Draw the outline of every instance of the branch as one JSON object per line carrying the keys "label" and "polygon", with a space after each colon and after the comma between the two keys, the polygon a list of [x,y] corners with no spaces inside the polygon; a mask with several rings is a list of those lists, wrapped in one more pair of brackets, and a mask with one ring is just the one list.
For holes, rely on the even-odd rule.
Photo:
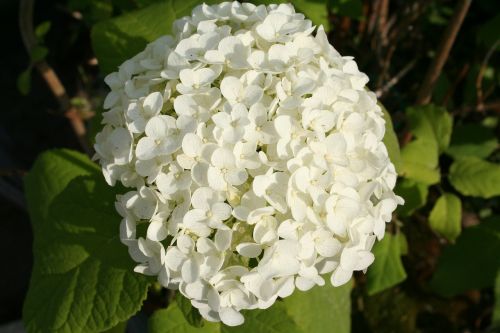
{"label": "branch", "polygon": [[488,111],[492,111],[500,114],[500,100],[496,100],[491,102],[485,103],[482,106],[480,110],[478,106],[466,106],[459,109],[454,112],[455,116],[457,114],[461,114],[463,115],[469,112],[474,111],[483,112]]}
{"label": "branch", "polygon": [[418,58],[415,58],[411,61],[404,67],[380,89],[376,91],[376,94],[377,98],[381,98],[394,86],[416,65]]}
{"label": "branch", "polygon": [[386,46],[388,42],[387,34],[388,30],[387,25],[387,21],[389,5],[389,0],[382,0],[380,3],[379,15],[378,22],[378,27],[382,46]]}
{"label": "branch", "polygon": [[[78,140],[81,147],[89,156],[92,155],[92,150],[87,144],[85,135],[86,133],[85,125],[76,108],[71,105],[69,96],[59,78],[55,72],[46,61],[41,61],[34,64],[38,71],[49,87],[58,102],[63,114],[69,121]],[[34,32],[33,25],[33,18],[34,0],[20,0],[19,22],[22,39],[26,49],[30,55],[37,42]]]}
{"label": "branch", "polygon": [[482,88],[482,83],[484,75],[485,72],[489,61],[492,55],[496,49],[500,44],[500,38],[496,40],[496,41],[488,51],[485,57],[482,62],[476,81],[477,101],[477,110],[479,111],[483,111],[484,103],[484,99],[485,99]]}
{"label": "branch", "polygon": [[470,67],[470,63],[466,63],[462,68],[457,77],[454,81],[450,88],[448,90],[444,98],[443,97],[442,105],[446,107],[447,106],[449,101],[453,95],[456,89],[460,83],[466,76],[469,71]]}
{"label": "branch", "polygon": [[442,72],[443,67],[446,62],[457,35],[470,6],[472,0],[460,0],[456,7],[455,11],[451,20],[444,33],[438,48],[436,56],[428,69],[422,85],[417,95],[417,99],[416,103],[420,105],[430,103],[432,92],[437,80]]}

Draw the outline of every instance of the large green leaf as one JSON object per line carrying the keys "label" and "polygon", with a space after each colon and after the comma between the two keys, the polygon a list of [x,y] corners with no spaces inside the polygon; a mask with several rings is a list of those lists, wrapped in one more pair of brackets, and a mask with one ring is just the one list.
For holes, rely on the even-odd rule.
{"label": "large green leaf", "polygon": [[[322,1],[306,0],[291,0],[289,1],[280,1],[286,3],[291,2],[295,7],[297,12],[301,12],[308,18],[316,25],[323,25],[326,31],[329,29],[328,11],[327,10],[326,2]],[[273,3],[273,1],[269,2]]]}
{"label": "large green leaf", "polygon": [[350,314],[351,310],[351,304],[350,295],[352,287],[352,282],[340,287],[333,287],[328,280],[325,286],[320,287],[316,286],[311,290],[304,292],[296,290],[292,295],[284,299],[284,301],[289,313],[303,332],[327,333],[331,332],[340,333],[349,333],[351,324]]}
{"label": "large green leaf", "polygon": [[411,131],[415,137],[425,140],[430,144],[437,143],[438,152],[441,153],[449,146],[452,131],[453,119],[447,112],[445,108],[430,104],[428,105],[408,108],[406,112],[407,114],[409,124]]}
{"label": "large green leaf", "polygon": [[431,282],[432,288],[442,295],[447,296],[452,296],[471,289],[488,287],[493,285],[497,272],[500,267],[500,260],[498,255],[500,252],[500,218],[496,216],[484,221],[480,224],[476,226],[464,229],[462,233],[457,239],[456,243],[446,248],[440,258],[435,272]]}
{"label": "large green leaf", "polygon": [[98,23],[93,27],[91,35],[93,49],[98,59],[101,70],[105,73],[115,71],[120,64],[143,50],[149,42],[151,42],[163,35],[170,33],[174,19],[182,17],[189,14],[194,7],[203,2],[198,0],[169,0],[157,3],[140,10],[134,11],[115,18]]}
{"label": "large green leaf", "polygon": [[105,183],[98,167],[82,154],[66,150],[57,150],[44,153],[37,161],[25,180],[26,194],[34,232],[34,264],[29,290],[24,304],[23,317],[28,332],[100,332],[108,329],[127,319],[139,310],[147,292],[148,283],[146,278],[133,272],[133,265],[125,247],[118,240],[120,218],[114,209],[115,191]]}
{"label": "large green leaf", "polygon": [[352,287],[352,282],[340,287],[334,288],[328,281],[326,286],[316,287],[306,292],[296,291],[290,296],[282,300],[278,300],[270,309],[242,311],[245,317],[245,322],[242,326],[233,327],[205,322],[204,326],[198,328],[189,324],[178,305],[173,303],[165,310],[157,311],[150,319],[150,333],[157,333],[183,332],[190,333],[198,332],[203,333],[237,333],[303,333],[310,332],[321,333],[325,332],[346,333],[350,332],[351,319],[350,315],[351,307],[350,294]]}
{"label": "large green leaf", "polygon": [[220,323],[213,323],[205,322],[204,326],[199,328],[190,325],[187,321],[176,303],[172,303],[165,309],[158,310],[149,318],[148,329],[150,333],[220,333]]}
{"label": "large green leaf", "polygon": [[264,310],[254,310],[242,311],[245,317],[245,321],[243,325],[240,326],[232,327],[221,325],[221,333],[252,333],[256,332],[267,333],[307,333],[302,331],[295,321],[287,311],[288,309],[283,302],[278,301],[271,307]]}
{"label": "large green leaf", "polygon": [[196,308],[192,306],[191,301],[182,295],[181,293],[177,292],[175,295],[175,299],[178,307],[186,320],[189,324],[195,327],[202,327],[204,322],[199,312]]}
{"label": "large green leaf", "polygon": [[166,309],[156,311],[151,317],[149,321],[149,333],[207,333],[253,333],[257,332],[262,333],[304,333],[287,312],[287,308],[283,302],[277,301],[270,309],[243,311],[245,318],[244,324],[235,327],[231,327],[218,323],[213,323],[205,322],[203,327],[195,327],[190,325],[185,319],[177,304],[173,303]]}
{"label": "large green leaf", "polygon": [[500,165],[495,163],[488,162],[478,158],[470,156],[458,159],[451,165],[449,173],[449,180],[454,187],[463,195],[489,198],[500,195]]}
{"label": "large green leaf", "polygon": [[429,222],[432,229],[446,238],[451,241],[454,241],[459,235],[461,231],[461,219],[462,213],[461,200],[456,195],[449,193],[445,193],[438,198],[429,216]]}
{"label": "large green leaf", "polygon": [[369,268],[367,274],[367,290],[369,295],[375,294],[393,286],[405,280],[407,276],[401,260],[401,252],[402,246],[399,237],[404,237],[402,234],[394,235],[387,233],[382,240],[374,245],[373,252],[375,259],[374,263]]}
{"label": "large green leaf", "polygon": [[452,129],[452,119],[445,109],[432,105],[413,107],[407,109],[408,124],[415,139],[402,148],[401,155],[403,163],[402,169],[400,174],[407,178],[411,179],[424,184],[431,185],[439,182],[440,178],[440,172],[438,162],[439,154],[445,150],[449,145]]}
{"label": "large green leaf", "polygon": [[405,146],[401,149],[402,165],[401,175],[420,183],[428,185],[437,184],[440,180],[440,172],[438,164],[438,157],[437,146],[426,140],[418,138]]}
{"label": "large green leaf", "polygon": [[394,164],[396,171],[400,172],[402,165],[401,154],[398,139],[394,130],[392,120],[390,115],[388,111],[379,103],[382,108],[384,116],[386,123],[386,129],[383,141],[387,148],[390,160]]}
{"label": "large green leaf", "polygon": [[409,216],[416,210],[424,206],[427,200],[428,190],[428,185],[421,183],[408,179],[403,178],[396,183],[395,193],[402,197],[405,201],[404,205],[398,207],[396,211],[397,214],[403,216]]}
{"label": "large green leaf", "polygon": [[450,145],[446,151],[447,154],[457,159],[466,156],[475,156],[481,158],[487,158],[498,146],[498,141],[492,130],[479,124],[465,124],[467,125],[456,126],[453,131]]}

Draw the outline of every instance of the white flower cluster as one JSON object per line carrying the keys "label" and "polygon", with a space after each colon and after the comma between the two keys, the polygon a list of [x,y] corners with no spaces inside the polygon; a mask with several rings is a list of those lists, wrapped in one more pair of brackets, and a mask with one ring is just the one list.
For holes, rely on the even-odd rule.
{"label": "white flower cluster", "polygon": [[96,137],[95,149],[107,181],[113,186],[117,180],[133,190],[118,197],[116,207],[123,218],[120,236],[137,265],[135,271],[156,277],[163,286],[180,290],[207,320],[238,326],[245,320],[239,310],[270,307],[278,297],[288,297],[295,289],[306,290],[324,283],[326,273],[335,287],[348,282],[354,271],[364,270],[375,260],[371,250],[375,238],[381,238],[395,208],[403,200],[392,192],[397,176],[383,142],[385,123],[374,94],[364,89],[369,77],[359,71],[352,57],[343,57],[329,44],[323,26],[317,29],[289,4],[258,6],[249,3],[225,2],[214,6],[202,5],[195,8],[190,16],[174,22],[174,37],[165,36],[148,45],[145,50],[123,64],[105,79],[111,90],[104,103],[104,128]]}

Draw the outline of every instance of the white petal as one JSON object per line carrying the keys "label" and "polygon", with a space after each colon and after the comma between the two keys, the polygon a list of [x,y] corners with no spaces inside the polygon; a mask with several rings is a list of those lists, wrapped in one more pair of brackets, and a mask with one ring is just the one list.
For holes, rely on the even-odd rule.
{"label": "white petal", "polygon": [[143,106],[144,110],[149,116],[153,116],[159,113],[161,110],[163,106],[163,99],[162,94],[158,92],[155,92],[150,94],[144,99]]}
{"label": "white petal", "polygon": [[232,212],[231,206],[225,203],[219,202],[214,204],[211,207],[212,216],[217,219],[223,221],[228,219],[231,215],[231,210]]}
{"label": "white petal", "polygon": [[165,264],[171,269],[174,271],[179,271],[182,265],[182,264],[186,258],[185,254],[184,254],[176,247],[169,247],[166,252],[165,260]]}
{"label": "white petal", "polygon": [[199,263],[192,259],[189,260],[185,261],[183,265],[182,266],[181,272],[183,280],[187,283],[191,283],[197,280],[199,276]]}
{"label": "white petal", "polygon": [[196,135],[192,133],[187,133],[184,137],[182,143],[182,149],[184,153],[188,156],[193,158],[196,157],[201,150],[202,145],[202,141],[199,136]]}
{"label": "white petal", "polygon": [[230,76],[226,76],[221,82],[220,87],[221,92],[225,98],[229,100],[230,101],[236,101],[239,97],[242,84],[238,78]]}
{"label": "white petal", "polygon": [[168,232],[166,227],[163,221],[154,221],[149,224],[147,231],[147,238],[152,240],[155,241],[160,241],[164,240],[167,236]]}
{"label": "white petal", "polygon": [[192,206],[197,209],[201,209],[207,211],[211,209],[211,205],[212,203],[215,199],[215,194],[214,192],[211,188],[207,187],[200,187],[194,191],[192,195],[191,202]]}
{"label": "white petal", "polygon": [[254,243],[241,243],[236,246],[236,248],[237,252],[241,255],[245,257],[252,258],[258,257],[261,253],[262,249],[261,245]]}
{"label": "white petal", "polygon": [[226,172],[225,178],[228,183],[232,185],[237,186],[242,184],[247,180],[248,176],[247,172],[243,169],[231,169]]}
{"label": "white petal", "polygon": [[232,238],[232,231],[230,230],[218,230],[216,234],[215,235],[215,245],[219,251],[224,251],[229,248]]}
{"label": "white petal", "polygon": [[363,270],[365,269],[372,264],[375,258],[373,254],[374,253],[372,253],[368,251],[359,251],[358,254],[359,258],[357,264],[356,262],[355,270]]}
{"label": "white petal", "polygon": [[262,97],[263,93],[262,89],[258,86],[254,85],[249,86],[245,88],[245,93],[243,99],[243,101],[247,107],[257,103]]}
{"label": "white petal", "polygon": [[225,191],[227,188],[227,184],[220,169],[209,166],[207,173],[208,182],[209,186],[215,190],[221,191]]}
{"label": "white petal", "polygon": [[232,308],[226,307],[220,309],[219,314],[222,322],[227,325],[230,326],[236,326],[241,325],[244,321],[244,317],[237,311]]}
{"label": "white petal", "polygon": [[339,266],[331,276],[331,284],[336,287],[340,286],[346,283],[351,279],[353,271],[345,270],[343,268]]}
{"label": "white petal", "polygon": [[327,257],[331,257],[337,254],[341,248],[341,246],[340,242],[336,239],[332,237],[321,237],[316,240],[316,249],[321,256]]}

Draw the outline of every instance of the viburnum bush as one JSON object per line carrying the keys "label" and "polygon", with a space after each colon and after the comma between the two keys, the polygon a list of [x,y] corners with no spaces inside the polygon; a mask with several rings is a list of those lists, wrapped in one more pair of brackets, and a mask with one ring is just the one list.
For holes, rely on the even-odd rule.
{"label": "viburnum bush", "polygon": [[[497,1],[451,3],[351,0],[256,0],[246,3],[209,0],[61,1],[32,17],[33,0],[21,0],[19,22],[30,63],[17,80],[20,91],[28,94],[31,73],[40,72],[29,100],[8,99],[7,124],[23,123],[1,131],[21,150],[12,153],[16,165],[22,166],[48,145],[70,147],[77,144],[81,152],[60,148],[41,153],[26,174],[16,169],[3,172],[0,194],[23,209],[21,192],[13,191],[22,175],[33,234],[33,268],[23,307],[23,326],[28,333],[148,332],[153,333],[290,333],[429,332],[444,326],[449,331],[497,330],[500,325],[500,264],[496,254],[500,248],[500,165],[498,105],[498,32]],[[36,104],[49,87],[70,122],[57,121],[55,115],[42,114],[54,105]],[[18,251],[9,257],[7,276],[18,277],[9,262],[27,262]],[[328,41],[357,58],[341,55]],[[16,236],[4,244],[8,249],[20,238]],[[50,132],[71,124],[72,131]],[[28,237],[22,224],[13,229]],[[68,55],[63,67],[56,61]],[[7,305],[16,314],[16,303]]]}
{"label": "viburnum bush", "polygon": [[377,239],[382,239],[393,210],[404,201],[393,193],[397,175],[384,144],[385,120],[374,94],[365,88],[369,78],[360,71],[352,57],[342,56],[330,45],[322,26],[316,27],[290,4],[258,6],[249,3],[225,2],[217,5],[199,5],[187,16],[174,22],[173,35],[158,38],[104,79],[111,89],[104,103],[103,128],[96,138],[96,155],[108,184],[119,182],[129,189],[117,196],[116,208],[121,217],[120,238],[136,265],[135,272],[156,277],[163,287],[179,290],[207,321],[220,321],[229,326],[241,325],[245,320],[240,310],[269,308],[279,297],[286,298],[297,289],[305,291],[328,282],[337,287],[350,280],[354,271],[363,271],[375,260],[371,248]]}

